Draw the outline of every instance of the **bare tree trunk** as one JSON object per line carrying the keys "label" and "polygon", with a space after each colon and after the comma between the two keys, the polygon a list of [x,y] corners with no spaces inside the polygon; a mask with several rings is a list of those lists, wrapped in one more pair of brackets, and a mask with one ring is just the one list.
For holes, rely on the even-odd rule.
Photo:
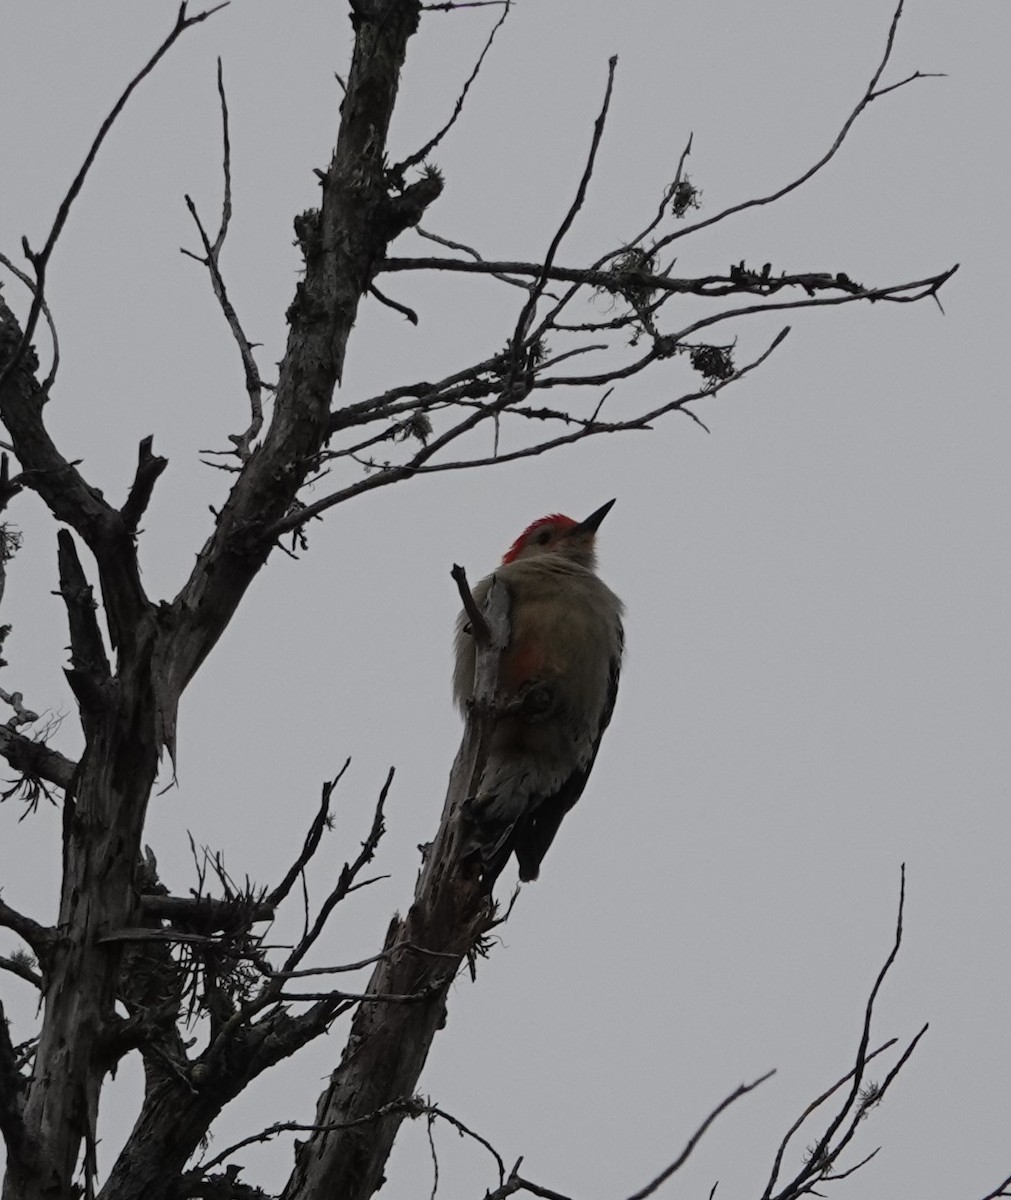
{"label": "bare tree trunk", "polygon": [[508,641],[508,595],[502,585],[491,589],[485,616],[491,633],[490,644],[478,647],[474,700],[452,772],[438,834],[429,848],[407,918],[394,917],[385,940],[384,956],[373,972],[367,991],[378,998],[358,1007],[342,1058],[318,1104],[315,1124],[325,1127],[297,1150],[295,1168],[282,1200],[368,1200],[382,1184],[384,1169],[398,1128],[410,1109],[417,1084],[435,1035],[446,1023],[446,995],[467,955],[472,955],[494,920],[490,898],[485,894],[475,860],[467,861],[466,827],[460,815],[463,802],[476,792],[487,754],[488,737],[493,721],[500,649]]}
{"label": "bare tree trunk", "polygon": [[[110,638],[118,656],[117,672],[110,670],[91,594],[70,533],[62,529],[59,538],[60,587],[70,624],[71,667],[66,674],[78,701],[87,747],[67,792],[64,813],[63,877],[58,927],[43,960],[45,1010],[33,1077],[22,1114],[23,1132],[3,1196],[63,1200],[69,1193],[83,1141],[86,1171],[93,1167],[95,1121],[101,1085],[111,1061],[110,1048],[118,1021],[114,1010],[119,960],[118,947],[102,944],[102,937],[128,924],[137,901],[134,879],[148,797],[156,775],[165,695],[152,677],[151,664],[156,632],[154,610],[142,593],[130,524],[81,478],[56,450],[42,426],[43,393],[28,370],[14,371],[2,397],[3,416],[26,470],[38,472],[33,484],[56,515],[78,527],[99,562]],[[166,464],[150,455],[147,469],[152,481]]]}
{"label": "bare tree trunk", "polygon": [[137,688],[124,688],[105,730],[89,747],[82,761],[75,796],[68,796],[65,817],[65,868],[59,919],[60,935],[47,967],[48,984],[42,1033],[37,1053],[37,1064],[23,1119],[32,1136],[31,1167],[20,1179],[15,1175],[7,1181],[5,1196],[65,1198],[75,1169],[82,1138],[86,1144],[86,1166],[92,1151],[100,1089],[109,1063],[104,1050],[117,1022],[114,1006],[120,948],[100,945],[103,935],[129,924],[136,899],[133,881],[147,799],[158,766],[150,703]]}

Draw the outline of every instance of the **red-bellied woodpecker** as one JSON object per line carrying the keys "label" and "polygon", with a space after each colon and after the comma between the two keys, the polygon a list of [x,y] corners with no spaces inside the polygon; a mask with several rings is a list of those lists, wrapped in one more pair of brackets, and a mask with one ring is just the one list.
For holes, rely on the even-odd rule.
{"label": "red-bellied woodpecker", "polygon": [[[480,607],[494,577],[506,585],[509,595],[509,641],[500,659],[499,700],[503,708],[496,723],[478,794],[469,802],[468,811],[476,825],[485,883],[490,888],[512,852],[516,853],[521,881],[536,879],[541,862],[564,817],[582,794],[615,702],[623,644],[622,603],[595,573],[595,532],[613,504],[613,499],[581,523],[557,513],[533,522],[508,550],[499,569],[472,589]],[[476,653],[465,614],[461,614],[456,635],[455,697],[464,714],[472,692]]]}

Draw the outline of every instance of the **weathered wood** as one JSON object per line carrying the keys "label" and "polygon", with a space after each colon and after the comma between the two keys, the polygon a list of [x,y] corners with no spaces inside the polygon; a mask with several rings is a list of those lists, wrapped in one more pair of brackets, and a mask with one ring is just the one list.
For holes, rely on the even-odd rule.
{"label": "weathered wood", "polygon": [[[151,653],[156,629],[153,610],[141,587],[135,547],[118,514],[59,452],[43,426],[44,394],[33,373],[34,357],[28,353],[8,375],[0,395],[0,414],[12,437],[27,482],[61,520],[72,526],[90,547],[98,565],[110,636],[118,651],[118,673],[111,678],[86,583],[69,534],[60,543],[60,576],[70,623],[72,647],[71,676],[88,744],[66,788],[64,811],[63,872],[57,933],[45,957],[42,1028],[23,1112],[26,1141],[18,1160],[6,1174],[4,1200],[63,1200],[70,1193],[83,1143],[86,1172],[92,1169],[99,1094],[107,1070],[105,1044],[116,1021],[115,1000],[120,948],[100,945],[101,936],[131,923],[136,903],[133,885],[147,803],[157,771],[159,746],[155,726],[159,689],[151,675]],[[0,359],[9,351],[19,329],[11,311],[0,300]]]}
{"label": "weathered wood", "polygon": [[493,921],[493,910],[481,880],[478,861],[467,855],[466,826],[461,812],[464,801],[475,793],[485,761],[494,711],[500,653],[508,638],[508,595],[501,585],[490,590],[484,616],[492,635],[488,644],[478,647],[474,699],[452,770],[438,833],[427,851],[412,905],[405,918],[395,917],[387,933],[384,958],[376,967],[367,989],[370,994],[410,994],[419,996],[412,1004],[364,1003],[357,1009],[343,1057],[318,1105],[315,1124],[327,1127],[297,1149],[295,1170],[283,1195],[284,1200],[368,1200],[382,1183],[385,1165],[394,1139],[416,1087],[433,1040],[446,1021],[446,996],[468,954],[473,951]]}
{"label": "weathered wood", "polygon": [[[417,28],[421,0],[364,0],[351,6],[356,42],[332,165],[324,174],[321,207],[307,222],[316,241],[304,244],[306,270],[288,314],[291,328],[267,432],[242,469],[186,584],[170,605],[151,605],[142,588],[136,550],[136,527],[165,463],[142,442],[136,478],[123,509],[118,511],[58,449],[44,426],[45,393],[35,376],[37,362],[11,311],[0,298],[0,367],[7,364],[0,393],[0,413],[22,466],[21,484],[35,490],[58,520],[70,526],[95,556],[109,640],[116,652],[115,670],[106,665],[86,583],[69,536],[61,541],[61,580],[71,625],[71,682],[79,704],[87,745],[76,771],[57,755],[40,756],[39,774],[69,787],[66,803],[60,937],[47,960],[42,1031],[23,1117],[31,1142],[5,1179],[4,1200],[62,1200],[70,1191],[83,1145],[89,1168],[100,1089],[121,1038],[115,1004],[122,945],[115,935],[142,924],[136,878],[143,826],[162,747],[175,756],[176,712],[182,692],[220,636],[275,544],[275,525],[288,513],[330,434],[332,401],[358,308],[393,238],[420,215],[442,188],[435,176],[411,193],[410,212],[387,174],[386,141],[408,40]],[[170,1186],[164,1162],[185,1163],[225,1101],[266,1066],[326,1028],[326,1008],[300,1024],[283,1013],[228,1041],[219,1086],[204,1089],[187,1122],[175,1121],[158,1102],[185,1103],[188,1081],[157,1080],[116,1171],[111,1194],[155,1196],[153,1188]],[[1,748],[21,751],[9,734]]]}

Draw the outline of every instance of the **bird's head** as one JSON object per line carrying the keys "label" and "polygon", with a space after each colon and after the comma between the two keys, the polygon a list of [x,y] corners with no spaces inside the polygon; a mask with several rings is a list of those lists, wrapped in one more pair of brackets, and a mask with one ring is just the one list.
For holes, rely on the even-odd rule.
{"label": "bird's head", "polygon": [[580,523],[563,514],[552,514],[541,518],[530,524],[512,545],[503,557],[503,564],[546,554],[558,554],[587,567],[593,567],[595,563],[595,538],[597,529],[615,502],[613,498]]}

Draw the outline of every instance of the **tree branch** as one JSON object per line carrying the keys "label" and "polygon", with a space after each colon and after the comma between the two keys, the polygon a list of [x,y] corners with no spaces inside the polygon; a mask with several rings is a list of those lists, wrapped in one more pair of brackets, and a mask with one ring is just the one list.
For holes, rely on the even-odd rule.
{"label": "tree branch", "polygon": [[77,767],[75,762],[41,742],[33,740],[0,723],[0,753],[14,769],[29,777],[43,780],[65,790],[70,787]]}
{"label": "tree branch", "polygon": [[[786,289],[801,289],[810,296],[823,291],[843,292],[849,298],[865,300],[894,299],[896,295],[932,284],[938,289],[954,272],[954,267],[921,280],[878,288],[866,288],[840,272],[806,272],[774,275],[748,270],[741,265],[722,275],[678,278],[641,269],[612,269],[551,266],[547,271],[547,279],[558,282],[569,282],[623,297],[629,290],[715,298],[744,294],[769,296]],[[507,274],[539,278],[544,269],[533,262],[456,259],[443,256],[425,257],[390,257],[381,266],[383,272],[424,271],[435,270],[498,277]],[[591,327],[597,329],[607,327],[601,324]]]}
{"label": "tree branch", "polygon": [[675,231],[658,240],[654,248],[658,250],[679,239],[720,222],[742,211],[755,207],[774,203],[803,185],[816,174],[834,157],[857,120],[870,103],[878,97],[925,76],[918,72],[897,84],[877,91],[877,85],[891,57],[898,24],[904,5],[904,0],[899,0],[891,21],[882,57],[862,97],[846,119],[831,146],[819,160],[794,180],[768,195],[737,203],[708,218],[699,221]]}
{"label": "tree branch", "polygon": [[142,895],[140,908],[147,917],[174,922],[183,922],[206,933],[234,927],[238,916],[243,923],[269,921],[275,917],[274,906],[269,900],[250,906],[244,897],[236,899],[217,899],[205,896],[195,897],[180,897],[168,895]]}
{"label": "tree branch", "polygon": [[127,500],[120,511],[125,530],[131,534],[135,534],[140,520],[149,505],[155,482],[168,465],[168,459],[152,454],[153,436],[148,435],[139,443],[138,463],[134,479]]}
{"label": "tree branch", "polygon": [[[441,183],[427,177],[399,196],[391,196],[385,167],[386,141],[408,39],[416,30],[419,14],[418,0],[378,0],[355,12],[355,46],[334,158],[322,176],[322,208],[304,219],[315,230],[311,242],[303,240],[306,269],[288,313],[291,329],[275,392],[272,416],[255,455],[245,463],[188,580],[173,605],[176,622],[164,665],[171,686],[179,693],[215,643],[246,590],[276,543],[269,530],[295,505],[299,489],[314,468],[327,437],[332,396],[343,369],[347,341],[361,301],[387,252],[388,241],[420,215],[423,208],[441,189]],[[346,180],[356,179],[353,198],[349,200]]]}
{"label": "tree branch", "polygon": [[384,806],[394,779],[394,769],[390,768],[377,802],[371,827],[358,855],[352,864],[345,863],[335,886],[323,903],[312,926],[304,935],[288,957],[281,969],[282,974],[292,971],[304,957],[321,933],[332,911],[352,890],[361,871],[374,857],[378,844],[385,830],[384,819]]}
{"label": "tree branch", "polygon": [[569,230],[583,204],[594,168],[609,109],[618,57],[612,55],[608,65],[608,74],[602,106],[596,119],[586,164],[574,199],[550,243],[546,256],[538,271],[535,283],[517,321],[512,340],[512,357],[517,358],[526,335],[537,304],[552,274],[555,257],[566,234]]}
{"label": "tree branch", "polygon": [[[387,1114],[369,1126],[367,1134],[338,1131],[314,1135],[296,1151],[296,1167],[284,1194],[286,1200],[324,1190],[345,1200],[364,1200],[375,1191],[403,1113],[387,1111],[387,1105],[413,1093],[431,1043],[444,1022],[446,996],[460,966],[479,943],[494,918],[476,864],[471,861],[462,809],[466,798],[474,793],[484,765],[493,717],[500,652],[508,637],[508,595],[502,586],[491,587],[484,616],[493,634],[490,645],[477,647],[475,695],[451,778],[439,831],[426,852],[413,903],[405,918],[394,918],[387,935],[383,960],[377,965],[367,990],[368,994],[409,994],[432,988],[431,996],[418,1003],[391,1007],[366,1004],[357,1008],[344,1055],[318,1105],[317,1126],[349,1126],[381,1111]],[[437,954],[420,955],[407,947],[420,946]]]}
{"label": "tree branch", "polygon": [[[42,386],[44,392],[48,394],[54,382],[58,371],[60,358],[59,343],[56,325],[48,304],[43,297],[40,307],[48,326],[52,343],[53,359],[49,373]],[[6,255],[0,253],[0,263],[10,271],[34,294],[37,286],[30,276],[15,266]]]}
{"label": "tree branch", "polygon": [[464,610],[467,616],[471,635],[477,645],[489,645],[491,640],[491,633],[483,615],[477,605],[468,583],[465,569],[458,564],[454,564],[451,573],[459,592]]}
{"label": "tree branch", "polygon": [[281,904],[314,855],[320,843],[324,831],[330,826],[330,803],[334,791],[348,769],[352,760],[348,757],[334,779],[323,784],[320,806],[307,834],[301,852],[278,886],[273,889],[265,898],[265,902],[275,908]]}
{"label": "tree branch", "polygon": [[29,945],[40,963],[44,962],[57,937],[57,931],[50,927],[44,926],[16,910],[0,899],[0,927],[5,927],[10,929]]}
{"label": "tree branch", "polygon": [[723,1112],[739,1099],[755,1089],[775,1074],[775,1070],[771,1070],[750,1083],[740,1085],[714,1108],[690,1137],[681,1153],[673,1162],[651,1181],[629,1196],[627,1200],[642,1200],[656,1192],[663,1183],[682,1167],[708,1129]]}
{"label": "tree branch", "polygon": [[511,8],[511,0],[499,0],[503,5],[503,12],[493,27],[469,77],[465,82],[454,106],[453,112],[444,126],[426,143],[418,150],[393,168],[393,175],[402,179],[406,170],[425,161],[455,124],[462,112],[469,90],[476,79],[487,55],[490,51],[496,35],[508,16]]}
{"label": "tree branch", "polygon": [[[784,1156],[791,1140],[810,1116],[828,1099],[854,1077],[855,1069],[854,1067],[808,1104],[787,1131],[780,1143],[776,1153],[771,1173],[761,1200],[769,1200],[779,1174]],[[897,1039],[893,1037],[866,1055],[865,1062],[869,1062],[896,1044]]]}
{"label": "tree branch", "polygon": [[[135,644],[148,603],[142,587],[133,539],[119,512],[110,506],[100,491],[86,482],[73,463],[67,461],[50,438],[42,419],[45,395],[32,372],[34,362],[20,362],[0,386],[0,416],[9,431],[23,469],[18,482],[36,491],[56,518],[78,532],[97,559],[112,643],[127,650]],[[17,320],[0,295],[0,360],[5,358],[18,334]]]}
{"label": "tree branch", "polygon": [[60,593],[67,611],[70,635],[71,665],[66,674],[80,706],[85,731],[92,729],[98,714],[105,710],[110,702],[109,686],[112,678],[110,667],[96,616],[96,604],[79,559],[72,535],[67,529],[59,529],[58,534],[58,558]]}
{"label": "tree branch", "polygon": [[4,970],[30,984],[37,989],[41,991],[43,987],[43,976],[32,968],[30,961],[26,961],[26,956],[6,956],[0,955],[0,970]]}
{"label": "tree branch", "polygon": [[[227,128],[227,110],[222,89],[222,107],[225,124],[225,197],[221,227],[215,243],[211,243],[190,195],[183,197],[196,226],[206,255],[202,259],[184,250],[184,253],[207,266],[215,296],[239,350],[242,362],[251,415],[250,426],[240,435],[228,435],[236,448],[235,452],[244,463],[250,458],[252,443],[260,433],[263,423],[262,383],[252,352],[252,344],[246,336],[236,311],[229,298],[218,261],[219,254],[227,229],[230,212],[230,170],[227,156],[229,146]],[[224,87],[221,83],[219,58],[219,87]]]}
{"label": "tree branch", "polygon": [[70,210],[81,190],[103,142],[136,88],[187,29],[203,21],[227,5],[226,1],[192,17],[187,16],[187,2],[180,5],[175,24],[168,36],[128,85],[100,127],[84,160],[59,206],[53,225],[41,252],[32,252],[25,239],[23,247],[36,275],[33,300],[23,333],[13,353],[0,372],[0,394],[9,378],[19,365],[34,334],[38,319],[43,307],[46,270],[54,249],[69,216]]}
{"label": "tree branch", "polygon": [[[645,413],[617,422],[596,422],[583,425],[569,433],[512,451],[470,459],[434,463],[427,461],[433,454],[486,420],[507,409],[508,397],[484,406],[470,418],[461,422],[417,454],[408,463],[388,466],[289,514],[274,526],[273,533],[278,537],[301,526],[330,508],[361,494],[411,477],[438,472],[504,464],[521,458],[534,457],[592,436],[649,427],[649,422],[666,413],[684,409],[687,404],[716,394],[725,387],[752,372],[777,348],[790,330],[786,327],[760,356],[725,379],[679,397]],[[550,380],[533,380],[533,390],[561,384],[598,387],[636,374],[663,356],[653,346],[643,357],[628,367],[606,372],[596,376],[556,377]]]}
{"label": "tree branch", "polygon": [[[879,991],[897,956],[902,939],[905,892],[905,864],[901,867],[899,904],[893,945],[872,986],[865,1009],[863,1025],[854,1067],[845,1076],[809,1105],[787,1132],[779,1147],[762,1200],[799,1200],[811,1192],[815,1184],[825,1179],[842,1151],[852,1139],[860,1122],[870,1108],[879,1102],[912,1053],[927,1028],[923,1027],[912,1040],[882,1084],[862,1093],[867,1063],[894,1043],[894,1039],[871,1053],[868,1049],[874,1008]],[[775,1191],[786,1147],[807,1116],[848,1080],[850,1086],[844,1101],[815,1144],[809,1151],[799,1172],[779,1190]]]}

